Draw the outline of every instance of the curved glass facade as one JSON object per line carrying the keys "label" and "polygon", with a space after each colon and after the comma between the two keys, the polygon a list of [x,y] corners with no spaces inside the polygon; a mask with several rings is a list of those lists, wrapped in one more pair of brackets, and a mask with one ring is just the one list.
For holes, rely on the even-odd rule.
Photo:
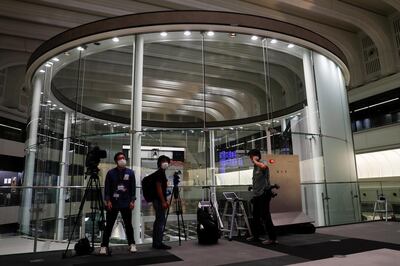
{"label": "curved glass facade", "polygon": [[[68,238],[85,186],[85,156],[92,146],[98,146],[107,151],[108,157],[100,162],[100,179],[102,183],[107,170],[114,166],[113,153],[123,150],[129,159],[129,166],[135,170],[139,194],[141,178],[155,170],[157,157],[163,153],[174,160],[167,172],[167,176],[172,176],[174,171],[181,170],[181,193],[184,215],[190,238],[195,238],[196,212],[198,202],[202,196],[202,186],[209,185],[213,187],[214,196],[222,206],[222,191],[235,191],[245,199],[250,197],[247,187],[251,184],[252,166],[246,154],[252,148],[261,149],[264,158],[274,158],[267,163],[272,164],[281,158],[292,158],[297,166],[300,210],[321,226],[360,221],[357,179],[344,77],[339,66],[326,56],[292,42],[266,36],[216,31],[181,31],[143,33],[97,40],[60,53],[39,67],[31,79],[32,99],[31,114],[28,131],[26,165],[23,184],[30,188],[25,190],[21,212],[21,231],[27,234],[36,234],[42,238],[64,240]],[[150,241],[154,210],[142,198],[138,196],[133,220],[136,241]],[[90,206],[87,206],[75,238],[84,232],[91,233]],[[284,167],[272,172],[273,180],[281,185],[281,199],[285,194],[285,179],[279,179],[279,174],[285,175],[289,170]],[[175,240],[174,229],[176,218],[171,215],[167,227],[167,238]],[[122,233],[113,237],[116,242],[125,238]]]}

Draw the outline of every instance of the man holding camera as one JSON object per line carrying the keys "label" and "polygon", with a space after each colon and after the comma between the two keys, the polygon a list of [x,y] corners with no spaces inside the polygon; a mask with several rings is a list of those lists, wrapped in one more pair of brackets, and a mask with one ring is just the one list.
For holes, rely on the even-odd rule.
{"label": "man holding camera", "polygon": [[132,223],[132,211],[135,207],[136,193],[136,184],[134,171],[126,167],[126,159],[123,152],[117,152],[114,157],[114,162],[116,163],[116,167],[108,171],[105,180],[104,196],[106,203],[106,225],[100,250],[100,255],[109,255],[109,241],[115,221],[119,213],[121,213],[129,246],[129,252],[133,253],[137,251],[135,244]]}
{"label": "man holding camera", "polygon": [[252,198],[253,206],[253,236],[248,238],[247,240],[252,241],[260,241],[259,237],[262,231],[263,223],[265,224],[265,228],[268,233],[269,239],[262,242],[264,244],[268,245],[273,244],[277,244],[276,235],[275,229],[272,220],[270,210],[270,202],[272,197],[271,186],[269,176],[269,168],[265,163],[260,161],[261,159],[261,154],[259,150],[253,148],[248,154],[250,159],[254,166],[253,171],[253,200]]}

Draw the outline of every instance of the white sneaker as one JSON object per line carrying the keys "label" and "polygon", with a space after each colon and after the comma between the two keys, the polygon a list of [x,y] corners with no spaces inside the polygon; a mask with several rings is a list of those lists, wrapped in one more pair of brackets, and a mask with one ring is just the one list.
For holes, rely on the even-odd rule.
{"label": "white sneaker", "polygon": [[136,245],[135,244],[131,244],[129,250],[130,253],[136,253],[137,251]]}
{"label": "white sneaker", "polygon": [[107,247],[101,247],[99,253],[99,255],[108,255],[108,252]]}

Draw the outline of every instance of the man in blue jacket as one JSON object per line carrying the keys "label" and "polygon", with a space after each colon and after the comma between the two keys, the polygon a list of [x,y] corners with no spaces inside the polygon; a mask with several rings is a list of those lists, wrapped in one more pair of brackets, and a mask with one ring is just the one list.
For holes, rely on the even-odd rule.
{"label": "man in blue jacket", "polygon": [[132,223],[132,211],[135,207],[136,193],[136,184],[134,171],[126,167],[126,159],[124,153],[119,152],[115,154],[114,159],[116,167],[108,171],[105,180],[104,196],[106,203],[106,225],[100,250],[100,255],[107,255],[108,253],[109,240],[111,235],[114,224],[119,212],[121,213],[129,246],[129,252],[133,253],[137,251],[135,244]]}

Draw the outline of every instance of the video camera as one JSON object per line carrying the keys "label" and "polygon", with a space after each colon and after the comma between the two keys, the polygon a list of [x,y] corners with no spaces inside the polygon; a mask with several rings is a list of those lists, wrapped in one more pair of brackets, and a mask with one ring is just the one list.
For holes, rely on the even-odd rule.
{"label": "video camera", "polygon": [[98,146],[96,146],[91,150],[89,151],[86,157],[86,161],[85,164],[87,168],[87,175],[96,174],[100,171],[99,170],[98,166],[100,162],[100,160],[105,158],[107,157],[107,153],[105,150],[101,150]]}
{"label": "video camera", "polygon": [[180,175],[183,173],[179,170],[177,171],[175,171],[173,177],[173,183],[174,187],[177,187],[179,185],[180,181]]}

